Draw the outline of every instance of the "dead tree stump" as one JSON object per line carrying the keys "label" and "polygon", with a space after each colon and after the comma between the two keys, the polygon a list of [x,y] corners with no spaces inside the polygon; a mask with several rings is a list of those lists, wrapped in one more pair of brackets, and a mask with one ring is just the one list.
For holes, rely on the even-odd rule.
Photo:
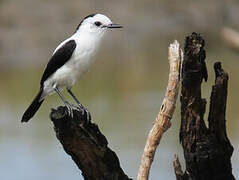
{"label": "dead tree stump", "polygon": [[120,166],[119,160],[115,152],[108,148],[108,143],[106,138],[100,131],[97,125],[86,120],[86,112],[83,116],[80,110],[76,109],[73,110],[74,115],[73,118],[69,116],[66,107],[58,107],[57,110],[52,109],[50,117],[54,125],[55,132],[58,139],[61,143],[66,153],[70,155],[78,167],[82,172],[82,174],[85,180],[130,180],[126,174],[125,174]]}
{"label": "dead tree stump", "polygon": [[208,121],[209,127],[206,126],[203,118],[206,107],[206,100],[201,98],[201,84],[203,80],[207,81],[207,70],[205,62],[206,54],[204,48],[204,40],[198,33],[192,33],[190,36],[186,37],[184,49],[184,57],[182,69],[182,77],[181,106],[181,119],[180,138],[184,151],[184,155],[186,163],[186,170],[182,176],[177,175],[177,179],[204,180],[236,180],[232,174],[231,159],[233,148],[227,136],[226,129],[226,122],[225,118],[227,95],[228,75],[221,67],[221,63],[219,62],[215,63],[214,68],[216,76],[215,84],[212,88],[210,103],[210,109]]}

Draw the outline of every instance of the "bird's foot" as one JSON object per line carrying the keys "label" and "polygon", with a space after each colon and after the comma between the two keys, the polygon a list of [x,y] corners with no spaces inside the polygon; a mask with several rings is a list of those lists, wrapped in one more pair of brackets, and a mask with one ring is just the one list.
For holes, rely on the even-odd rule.
{"label": "bird's foot", "polygon": [[87,123],[88,122],[91,120],[91,115],[89,111],[81,104],[78,104],[79,107],[81,111],[83,116],[85,115],[86,112]]}
{"label": "bird's foot", "polygon": [[91,118],[91,116],[90,112],[86,109],[85,109],[87,117],[87,122],[90,122]]}
{"label": "bird's foot", "polygon": [[69,116],[73,118],[73,108],[71,104],[69,102],[65,101],[64,103],[68,110],[68,112]]}

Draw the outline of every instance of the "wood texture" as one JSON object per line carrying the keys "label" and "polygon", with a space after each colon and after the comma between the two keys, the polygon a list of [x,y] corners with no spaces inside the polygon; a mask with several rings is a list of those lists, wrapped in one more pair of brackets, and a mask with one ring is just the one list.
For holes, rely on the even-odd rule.
{"label": "wood texture", "polygon": [[205,62],[206,54],[204,48],[205,43],[202,37],[196,33],[192,33],[190,36],[186,37],[185,43],[183,64],[182,71],[183,80],[182,80],[181,103],[181,121],[180,138],[184,151],[184,155],[186,163],[186,170],[184,174],[184,179],[197,180],[234,180],[235,178],[232,174],[231,159],[233,148],[228,138],[227,138],[225,118],[227,95],[228,74],[221,68],[221,63],[219,62],[215,63],[214,67],[216,76],[215,84],[212,89],[209,116],[208,120],[209,122],[209,127],[207,128],[203,119],[206,107],[206,100],[201,98],[201,84],[203,79],[207,80],[207,71]]}
{"label": "wood texture", "polygon": [[67,108],[59,106],[56,111],[53,108],[50,117],[54,125],[55,132],[58,139],[61,143],[66,153],[70,155],[78,167],[80,169],[85,180],[130,180],[126,174],[125,174],[120,166],[119,160],[115,152],[108,147],[108,143],[106,138],[100,131],[97,125],[86,120],[86,112],[83,116],[80,110],[76,109],[73,110],[74,118],[72,118],[68,115]]}
{"label": "wood texture", "polygon": [[182,53],[182,52],[177,41],[173,42],[175,43],[170,44],[168,52],[168,58],[170,67],[168,84],[164,99],[162,103],[160,111],[157,116],[154,122],[153,126],[148,135],[146,143],[143,154],[142,156],[137,179],[140,180],[148,180],[149,176],[150,169],[152,164],[157,147],[164,133],[170,128],[171,124],[170,119],[171,121],[176,105],[176,101],[177,101],[180,78],[181,61]]}

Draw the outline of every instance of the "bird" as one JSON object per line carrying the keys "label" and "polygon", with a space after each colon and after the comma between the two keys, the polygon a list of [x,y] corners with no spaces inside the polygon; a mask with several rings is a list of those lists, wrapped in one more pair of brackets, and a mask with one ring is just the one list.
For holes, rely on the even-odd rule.
{"label": "bird", "polygon": [[[92,65],[96,58],[93,57],[96,53],[99,48],[102,39],[105,34],[109,29],[118,28],[122,28],[121,24],[113,24],[110,18],[103,14],[98,13],[96,14],[91,14],[87,16],[80,22],[75,31],[70,37],[63,41],[57,46],[44,70],[40,83],[40,87],[39,91],[30,105],[24,113],[22,117],[21,122],[28,122],[35,114],[38,110],[45,99],[50,95],[54,93],[57,93],[67,108],[69,113],[73,118],[73,108],[71,104],[65,99],[61,92],[62,90],[66,89],[67,91],[72,97],[76,102],[78,106],[84,114],[84,107],[76,97],[71,90],[74,84],[76,84],[81,76],[86,73],[89,67]],[[88,110],[87,113],[87,119],[88,117]]]}

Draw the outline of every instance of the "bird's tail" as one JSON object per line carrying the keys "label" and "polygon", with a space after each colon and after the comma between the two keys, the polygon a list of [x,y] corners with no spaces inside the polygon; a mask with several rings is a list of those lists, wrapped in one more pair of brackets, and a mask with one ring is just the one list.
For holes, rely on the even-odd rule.
{"label": "bird's tail", "polygon": [[27,122],[32,118],[39,108],[44,100],[45,99],[40,100],[41,98],[41,96],[43,92],[43,88],[41,86],[40,90],[37,95],[34,99],[30,106],[27,109],[24,113],[22,117],[21,123],[22,122]]}

